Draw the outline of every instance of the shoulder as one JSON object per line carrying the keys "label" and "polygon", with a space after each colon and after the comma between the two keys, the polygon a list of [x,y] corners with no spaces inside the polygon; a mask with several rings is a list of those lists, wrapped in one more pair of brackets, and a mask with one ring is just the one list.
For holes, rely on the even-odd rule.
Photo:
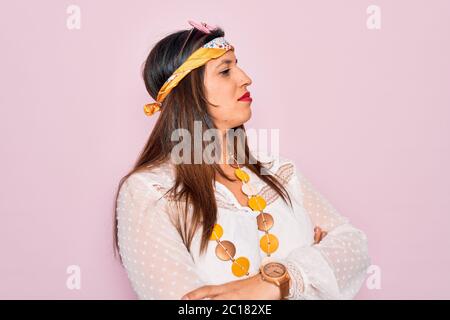
{"label": "shoulder", "polygon": [[133,173],[126,178],[120,188],[119,194],[123,195],[127,193],[135,196],[146,195],[149,199],[153,194],[155,198],[159,198],[164,195],[166,191],[170,189],[173,184],[175,179],[174,166],[168,161],[164,163],[154,166],[147,166]]}
{"label": "shoulder", "polygon": [[271,171],[277,171],[282,168],[289,168],[296,169],[296,164],[294,160],[290,158],[284,156],[278,153],[270,152],[265,150],[253,149],[249,149],[251,153],[257,160],[261,162],[263,166]]}
{"label": "shoulder", "polygon": [[[143,217],[154,217],[161,212],[168,212],[166,197],[168,182],[170,176],[170,172],[167,167],[159,166],[158,167],[144,168],[131,174],[123,181],[117,194],[116,211],[118,220],[129,219],[137,219],[138,222]],[[145,212],[144,216],[142,214]]]}
{"label": "shoulder", "polygon": [[284,184],[289,182],[293,176],[297,174],[297,167],[295,161],[292,159],[276,153],[263,150],[250,149],[250,151],[255,158],[262,163],[263,167],[267,170],[265,174],[274,175],[281,179]]}

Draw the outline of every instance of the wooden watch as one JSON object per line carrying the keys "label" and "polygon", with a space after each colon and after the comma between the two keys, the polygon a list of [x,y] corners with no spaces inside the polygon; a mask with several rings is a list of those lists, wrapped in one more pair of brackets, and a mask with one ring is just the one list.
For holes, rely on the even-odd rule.
{"label": "wooden watch", "polygon": [[286,300],[289,295],[290,279],[289,274],[286,267],[282,263],[276,262],[268,262],[260,267],[260,272],[263,280],[277,285],[281,291],[281,300]]}

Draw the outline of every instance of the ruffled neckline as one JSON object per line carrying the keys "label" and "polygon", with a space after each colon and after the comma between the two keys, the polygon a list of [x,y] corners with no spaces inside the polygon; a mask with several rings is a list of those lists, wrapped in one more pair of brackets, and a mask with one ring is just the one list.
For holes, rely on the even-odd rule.
{"label": "ruffled neckline", "polygon": [[[250,207],[241,205],[233,193],[223,184],[217,181],[215,181],[214,187],[218,204],[218,206],[234,210],[231,211],[246,211],[251,216],[255,217],[260,213],[256,211],[253,211]],[[175,166],[170,159],[151,169],[150,173],[152,174],[157,181],[161,182],[159,186],[158,182],[157,184],[160,190],[168,190],[175,182],[176,169]],[[263,152],[257,152],[250,149],[250,151],[256,159],[262,163],[264,168],[268,169],[274,174],[278,174],[280,169],[280,162],[275,166],[276,161],[275,157]],[[250,183],[256,187],[258,196],[267,191],[267,184],[256,174],[244,166],[244,170],[250,175]],[[271,171],[276,168],[276,172]]]}

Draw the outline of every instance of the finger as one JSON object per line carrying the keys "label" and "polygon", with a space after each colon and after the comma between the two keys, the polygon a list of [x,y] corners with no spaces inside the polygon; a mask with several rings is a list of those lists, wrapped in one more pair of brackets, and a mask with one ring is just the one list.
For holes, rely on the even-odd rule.
{"label": "finger", "polygon": [[230,292],[226,293],[225,293],[213,296],[212,298],[211,296],[211,300],[237,300],[237,298],[236,293]]}
{"label": "finger", "polygon": [[321,238],[321,231],[319,227],[317,227],[313,230],[315,230],[314,237],[314,243],[316,243],[320,242]]}
{"label": "finger", "polygon": [[315,244],[319,243],[320,239],[319,235],[317,234],[315,234],[314,237],[314,244]]}
{"label": "finger", "polygon": [[211,285],[206,285],[192,291],[186,294],[181,298],[184,300],[195,300],[202,299],[206,297],[218,294],[222,293],[221,292],[219,288],[217,288],[221,286]]}
{"label": "finger", "polygon": [[207,285],[208,286],[203,286],[185,294],[181,299],[184,300],[196,300],[201,299],[207,296],[211,291],[211,286]]}

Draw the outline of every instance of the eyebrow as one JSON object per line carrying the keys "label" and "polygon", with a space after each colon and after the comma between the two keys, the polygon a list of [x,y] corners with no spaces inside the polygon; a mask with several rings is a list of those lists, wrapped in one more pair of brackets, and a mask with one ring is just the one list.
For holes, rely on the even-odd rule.
{"label": "eyebrow", "polygon": [[[223,60],[220,64],[216,66],[216,69],[220,67],[221,65],[226,64],[228,65],[232,63],[233,61],[228,59],[224,59],[226,60]],[[238,61],[238,59],[236,59],[235,62],[236,64]]]}

